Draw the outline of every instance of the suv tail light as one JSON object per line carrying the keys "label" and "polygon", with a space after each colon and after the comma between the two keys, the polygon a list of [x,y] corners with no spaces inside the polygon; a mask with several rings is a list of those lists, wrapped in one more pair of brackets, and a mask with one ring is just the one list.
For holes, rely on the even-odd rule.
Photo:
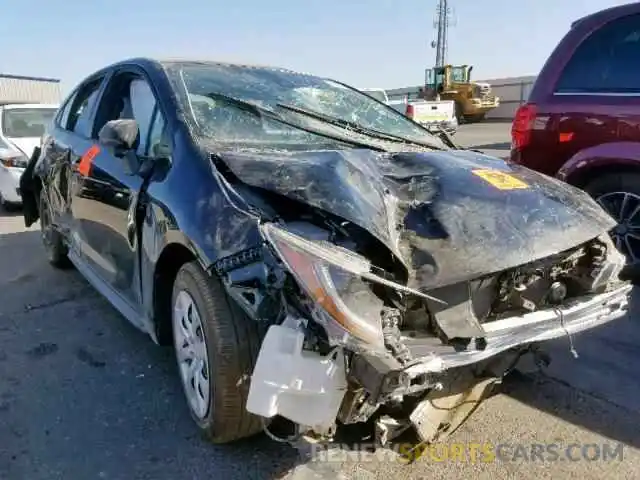
{"label": "suv tail light", "polygon": [[412,119],[414,115],[414,106],[409,104],[407,104],[406,110],[405,114],[407,117]]}
{"label": "suv tail light", "polygon": [[531,134],[537,113],[537,108],[535,104],[525,103],[518,108],[514,117],[511,134],[512,136],[512,149],[521,149],[527,146],[531,139]]}

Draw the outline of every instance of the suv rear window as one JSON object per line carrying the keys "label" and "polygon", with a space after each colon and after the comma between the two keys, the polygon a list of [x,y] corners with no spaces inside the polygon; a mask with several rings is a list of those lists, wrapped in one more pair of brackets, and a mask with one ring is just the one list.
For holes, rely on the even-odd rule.
{"label": "suv rear window", "polygon": [[567,64],[556,86],[556,93],[640,93],[640,15],[631,15],[611,21],[592,33],[580,44]]}

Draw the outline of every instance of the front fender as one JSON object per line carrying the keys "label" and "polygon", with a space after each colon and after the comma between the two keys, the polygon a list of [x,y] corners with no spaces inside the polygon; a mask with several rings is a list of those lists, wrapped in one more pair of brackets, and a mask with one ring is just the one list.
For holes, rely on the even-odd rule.
{"label": "front fender", "polygon": [[154,298],[155,280],[158,266],[164,253],[178,246],[188,250],[203,266],[207,263],[195,246],[193,241],[183,232],[179,229],[175,218],[169,210],[161,203],[157,203],[152,200],[145,206],[144,215],[140,223],[140,272],[141,294],[144,313],[148,326],[149,333],[157,336],[156,327],[153,320],[156,316]]}
{"label": "front fender", "polygon": [[173,245],[178,245],[185,248],[206,268],[210,262],[205,254],[197,248],[196,241],[191,238],[180,228],[176,219],[172,212],[161,203],[151,199],[144,210],[144,217],[141,222],[140,229],[141,240],[140,245],[142,256],[143,286],[152,285],[153,277],[156,265],[166,248]]}
{"label": "front fender", "polygon": [[571,184],[579,183],[578,179],[584,179],[587,173],[591,170],[600,167],[611,165],[637,166],[640,167],[640,143],[636,142],[613,142],[599,145],[582,150],[577,153],[564,164],[559,170],[556,175],[558,179]]}
{"label": "front fender", "polygon": [[141,221],[140,232],[142,297],[145,311],[149,318],[153,318],[154,311],[153,290],[157,267],[165,252],[177,246],[187,249],[204,270],[210,270],[213,264],[218,260],[259,244],[261,240],[256,219],[227,205],[221,208],[219,198],[212,197],[211,202],[203,202],[188,211],[198,213],[182,217],[176,215],[162,203],[151,197],[144,211],[144,217]]}

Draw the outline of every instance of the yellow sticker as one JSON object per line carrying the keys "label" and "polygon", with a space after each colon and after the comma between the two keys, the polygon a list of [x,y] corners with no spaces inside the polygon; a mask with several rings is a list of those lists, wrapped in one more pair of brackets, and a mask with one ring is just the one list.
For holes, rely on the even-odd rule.
{"label": "yellow sticker", "polygon": [[483,169],[479,170],[472,170],[474,174],[482,178],[491,185],[500,190],[507,190],[524,189],[529,188],[527,184],[521,180],[511,175],[500,171],[487,169]]}

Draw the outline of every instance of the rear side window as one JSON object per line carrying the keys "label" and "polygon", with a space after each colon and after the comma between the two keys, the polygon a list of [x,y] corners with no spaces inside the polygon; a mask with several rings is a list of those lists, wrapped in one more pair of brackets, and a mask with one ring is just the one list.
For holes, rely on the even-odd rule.
{"label": "rear side window", "polygon": [[580,44],[567,64],[556,86],[556,93],[640,93],[640,15],[631,15],[611,21],[592,33]]}
{"label": "rear side window", "polygon": [[633,94],[640,93],[640,15],[631,15],[611,21],[592,33],[580,44],[567,64],[556,86],[556,93],[629,93]]}
{"label": "rear side window", "polygon": [[72,92],[74,93],[70,94],[58,111],[56,115],[55,122],[58,125],[65,128],[67,123],[72,103],[73,104],[76,94],[76,92]]}
{"label": "rear side window", "polygon": [[101,84],[102,84],[102,78],[93,81],[87,84],[79,90],[72,103],[67,120],[66,129],[86,138],[90,138],[91,134],[91,124],[90,117],[93,107],[97,100]]}

